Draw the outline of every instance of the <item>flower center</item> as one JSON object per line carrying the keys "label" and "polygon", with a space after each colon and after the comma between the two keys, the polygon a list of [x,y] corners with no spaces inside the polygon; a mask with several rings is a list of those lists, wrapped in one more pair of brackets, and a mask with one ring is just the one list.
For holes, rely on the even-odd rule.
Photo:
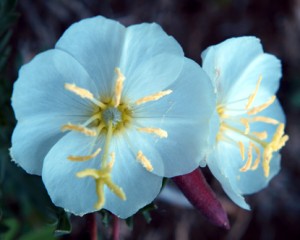
{"label": "flower center", "polygon": [[[263,116],[258,116],[258,114],[270,106],[275,101],[276,97],[272,96],[268,101],[259,106],[251,107],[259,89],[262,80],[262,76],[260,76],[253,92],[247,99],[242,99],[241,101],[248,100],[244,106],[244,109],[234,109],[242,114],[232,116],[228,113],[230,109],[230,103],[217,105],[217,112],[220,118],[220,124],[219,131],[217,135],[217,141],[225,141],[239,148],[242,160],[245,160],[245,146],[243,141],[237,141],[231,137],[230,133],[234,132],[240,136],[245,137],[249,140],[249,145],[247,151],[247,161],[240,169],[241,172],[257,169],[261,161],[265,177],[269,177],[270,167],[270,162],[274,152],[279,151],[285,144],[289,137],[284,132],[284,124],[275,119]],[[262,123],[276,125],[277,128],[271,140],[267,142],[268,134],[266,131],[259,132],[251,131],[251,123],[262,122]],[[253,163],[253,153],[255,154],[256,158]],[[261,154],[261,149],[263,150],[263,154]]]}

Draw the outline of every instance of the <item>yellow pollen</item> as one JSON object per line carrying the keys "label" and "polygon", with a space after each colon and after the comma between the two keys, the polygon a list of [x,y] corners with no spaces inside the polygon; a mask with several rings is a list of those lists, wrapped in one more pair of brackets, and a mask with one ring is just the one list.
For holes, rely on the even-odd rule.
{"label": "yellow pollen", "polygon": [[253,136],[254,135],[261,140],[265,140],[268,136],[267,132],[265,131],[261,132],[252,132]]}
{"label": "yellow pollen", "polygon": [[267,117],[261,116],[258,116],[254,117],[248,120],[251,122],[262,122],[275,125],[279,124],[279,121],[275,119]]}
{"label": "yellow pollen", "polygon": [[97,132],[93,130],[92,130],[80,125],[76,125],[69,123],[67,124],[62,126],[61,129],[62,132],[69,131],[75,131],[80,132],[86,135],[87,136],[93,136],[93,137],[97,135]]}
{"label": "yellow pollen", "polygon": [[252,109],[247,112],[250,115],[254,115],[262,111],[270,106],[275,101],[276,97],[274,94],[268,101],[261,105],[257,107],[252,108]]}
{"label": "yellow pollen", "polygon": [[67,159],[71,161],[75,161],[80,162],[89,160],[96,157],[100,152],[101,150],[101,148],[98,148],[93,154],[84,156],[68,156],[68,158]]}
{"label": "yellow pollen", "polygon": [[255,150],[257,156],[255,160],[253,166],[252,164],[251,170],[255,170],[258,168],[260,161],[260,157],[261,159],[260,155],[260,151],[259,147],[257,147],[254,143],[253,146]]}
{"label": "yellow pollen", "polygon": [[66,89],[74,93],[84,99],[88,99],[89,100],[101,108],[105,109],[106,107],[107,106],[103,103],[94,98],[93,94],[89,91],[83,88],[77,87],[75,84],[65,83],[65,89]]}
{"label": "yellow pollen", "polygon": [[167,130],[166,132],[165,130],[158,128],[138,128],[139,131],[147,133],[155,134],[161,138],[167,138],[168,136]]}
{"label": "yellow pollen", "polygon": [[245,158],[245,149],[244,145],[240,140],[238,143],[240,151],[240,153],[243,161]]}
{"label": "yellow pollen", "polygon": [[240,121],[245,127],[245,129],[244,133],[247,135],[250,131],[250,125],[248,119],[244,118],[241,118]]}
{"label": "yellow pollen", "polygon": [[120,70],[120,68],[115,68],[115,72],[117,73],[117,78],[115,88],[115,102],[114,107],[118,107],[120,103],[123,87],[123,83],[125,79],[125,77]]}
{"label": "yellow pollen", "polygon": [[137,159],[142,165],[146,170],[150,172],[153,171],[153,167],[151,163],[146,157],[146,156],[143,155],[142,151],[138,151],[137,155]]}
{"label": "yellow pollen", "polygon": [[241,168],[240,169],[241,172],[243,172],[247,171],[250,167],[252,163],[252,150],[253,144],[251,141],[248,148],[248,157],[247,161],[243,167]]}
{"label": "yellow pollen", "polygon": [[72,84],[66,83],[65,85],[65,89],[66,89],[80,96],[81,98],[85,98],[90,100],[94,99],[94,98],[93,94],[89,91],[83,88],[78,87],[74,84]]}
{"label": "yellow pollen", "polygon": [[134,103],[137,105],[139,105],[147,102],[159,100],[161,98],[172,93],[172,90],[164,90],[166,91],[161,91],[152,95],[147,96],[139,99]]}
{"label": "yellow pollen", "polygon": [[256,96],[262,80],[262,76],[260,75],[255,88],[254,92],[249,96],[248,101],[246,105],[245,109],[248,110],[252,104]]}

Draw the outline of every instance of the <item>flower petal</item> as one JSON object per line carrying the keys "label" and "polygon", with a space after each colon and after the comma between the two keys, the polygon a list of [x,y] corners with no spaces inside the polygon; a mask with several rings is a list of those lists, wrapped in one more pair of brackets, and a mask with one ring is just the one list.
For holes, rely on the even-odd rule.
{"label": "flower petal", "polygon": [[104,208],[112,212],[120,218],[125,218],[129,217],[138,211],[139,209],[152,202],[159,193],[161,188],[162,178],[151,173],[144,169],[136,159],[136,155],[128,145],[128,142],[122,137],[116,137],[112,145],[111,149],[116,151],[116,160],[112,172],[112,179],[114,183],[121,187],[126,195],[126,200],[124,201],[117,197],[108,189],[105,190],[107,200],[104,206]]}
{"label": "flower petal", "polygon": [[[64,123],[64,118],[61,118],[45,116],[40,115],[35,117],[29,118],[25,120],[19,121],[13,133],[12,138],[12,148],[10,149],[10,153],[13,161],[14,161],[29,173],[34,174],[41,175],[43,162],[45,156],[52,147],[63,135],[61,131],[59,126]],[[53,124],[49,124],[50,121]]]}
{"label": "flower petal", "polygon": [[[79,86],[87,89],[97,96],[98,94],[94,83],[89,77],[87,73],[78,62],[67,54],[59,50],[50,50],[36,56],[32,61],[22,67],[19,73],[19,77],[14,85],[14,89],[12,97],[12,105],[14,109],[16,117],[19,120],[33,117],[38,115],[51,116],[65,117],[70,116],[83,116],[91,113],[91,103],[66,90],[64,86],[65,83],[74,83]],[[47,124],[52,124],[49,120]]]}
{"label": "flower petal", "polygon": [[266,102],[277,90],[279,86],[279,81],[281,77],[281,64],[279,60],[272,55],[263,53],[262,47],[258,39],[253,37],[241,37],[229,39],[217,45],[211,47],[206,50],[202,56],[203,58],[203,68],[211,78],[215,85],[215,88],[218,89],[218,101],[224,104],[231,104],[230,106],[234,109],[245,108],[246,102],[251,94],[255,91],[257,83],[260,78],[262,79],[252,106],[257,106]]}
{"label": "flower petal", "polygon": [[134,25],[127,28],[125,41],[123,45],[123,50],[120,63],[120,68],[126,78],[126,83],[124,87],[124,95],[130,96],[134,100],[162,90],[176,79],[180,73],[183,63],[183,53],[182,49],[175,39],[164,32],[158,24],[152,23],[153,24],[144,23],[142,24]]}
{"label": "flower petal", "polygon": [[44,162],[42,174],[42,178],[50,197],[55,205],[63,208],[68,211],[77,215],[83,215],[87,213],[96,211],[94,205],[97,200],[95,181],[94,179],[89,177],[81,178],[76,177],[77,173],[88,168],[100,168],[100,162],[99,157],[83,162],[74,162],[67,159],[69,155],[78,156],[90,155],[93,151],[93,149],[103,146],[103,137],[99,143],[94,143],[95,139],[76,132],[70,132],[58,141],[49,152],[46,156]]}
{"label": "flower petal", "polygon": [[[145,133],[141,133],[147,144],[135,142],[148,154],[154,154],[152,148],[155,147],[160,154],[165,167],[154,168],[153,173],[163,176],[171,177],[184,174],[190,172],[196,168],[208,150],[208,126],[215,104],[215,96],[213,92],[212,86],[207,76],[199,66],[193,61],[186,59],[183,69],[175,83],[169,86],[174,91],[169,95],[164,97],[156,101],[150,102],[143,105],[134,110],[134,117],[136,126],[160,128],[168,132],[168,138],[159,138],[154,135],[148,135]],[[158,161],[161,159],[153,157],[152,161]]]}
{"label": "flower petal", "polygon": [[[101,147],[104,150],[104,137],[98,144],[93,142],[93,138],[85,136],[79,133],[71,132],[61,139],[50,151],[45,159],[42,176],[45,185],[52,200],[55,205],[62,207],[73,214],[80,215],[95,211],[94,205],[97,200],[95,180],[89,177],[81,178],[76,178],[76,173],[89,168],[99,169],[101,156],[84,162],[73,162],[66,159],[70,155],[81,156],[91,154],[91,146],[95,144],[95,148]],[[105,186],[105,201],[104,208],[109,210],[121,218],[126,218],[132,215],[142,207],[151,202],[158,194],[160,190],[162,178],[154,175],[146,171],[136,160],[133,154],[125,141],[121,138],[113,138],[110,148],[111,152],[115,152],[115,163],[111,174],[113,183],[123,189],[127,199],[124,201],[119,198]],[[63,147],[64,151],[60,151]]]}
{"label": "flower petal", "polygon": [[[205,50],[202,54],[203,68],[213,82],[215,88],[218,93],[220,99],[225,99],[228,93],[232,87],[237,82],[244,71],[251,62],[259,55],[263,53],[262,47],[258,39],[254,37],[240,37],[238,38],[232,38],[225,41],[219,44],[210,47]],[[255,83],[256,83],[257,79],[254,79]]]}
{"label": "flower petal", "polygon": [[56,49],[60,49],[66,52],[75,58],[87,71],[92,79],[96,81],[99,92],[102,95],[112,91],[112,85],[115,74],[114,68],[118,67],[125,37],[125,27],[113,20],[107,19],[101,16],[97,16],[97,17],[85,19],[70,26],[58,41],[56,45]]}
{"label": "flower petal", "polygon": [[[217,147],[207,158],[207,163],[210,170],[215,177],[221,184],[223,189],[233,202],[234,202],[239,206],[243,208],[248,210],[250,209],[249,205],[245,202],[245,200],[240,191],[236,186],[231,183],[230,179],[227,175],[223,168],[224,164],[223,161],[226,156],[227,152],[223,152],[224,148]],[[230,159],[233,160],[235,159]]]}
{"label": "flower petal", "polygon": [[272,55],[266,54],[260,54],[247,66],[237,82],[232,86],[226,97],[227,101],[233,102],[238,100],[247,98],[255,91],[257,83],[260,77],[262,79],[255,98],[253,102],[252,106],[257,106],[262,104],[269,100],[271,96],[275,94],[279,86],[279,82],[282,75],[281,72],[281,63],[277,58]]}

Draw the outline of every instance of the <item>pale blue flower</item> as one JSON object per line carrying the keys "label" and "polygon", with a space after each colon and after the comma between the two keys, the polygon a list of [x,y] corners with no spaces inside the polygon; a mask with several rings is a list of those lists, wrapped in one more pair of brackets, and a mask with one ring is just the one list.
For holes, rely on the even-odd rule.
{"label": "pale blue flower", "polygon": [[140,24],[126,28],[117,22],[101,17],[96,17],[81,21],[71,26],[58,41],[54,49],[37,55],[31,62],[21,68],[18,79],[14,86],[12,103],[18,122],[13,134],[11,154],[14,160],[29,173],[41,175],[52,201],[57,205],[75,214],[79,215],[105,208],[122,218],[126,218],[153,200],[161,189],[162,177],[172,177],[190,172],[197,167],[207,150],[208,124],[214,108],[214,99],[213,88],[207,76],[196,63],[184,57],[181,47],[156,24]]}
{"label": "pale blue flower", "polygon": [[279,60],[272,55],[264,53],[259,39],[252,37],[241,37],[229,39],[202,52],[203,68],[212,81],[217,96],[216,109],[210,125],[212,148],[207,157],[206,162],[212,172],[222,185],[225,191],[235,203],[246,209],[250,209],[242,195],[256,192],[267,186],[268,182],[277,174],[280,168],[280,155],[278,151],[284,146],[289,137],[284,134],[285,117],[281,107],[275,96],[281,76],[281,65]]}

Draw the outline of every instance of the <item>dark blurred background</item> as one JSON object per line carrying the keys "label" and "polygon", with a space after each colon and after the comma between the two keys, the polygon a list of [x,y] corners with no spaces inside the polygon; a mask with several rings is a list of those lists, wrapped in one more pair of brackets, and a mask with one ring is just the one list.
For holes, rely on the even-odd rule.
{"label": "dark blurred background", "polygon": [[[278,95],[287,116],[287,129],[290,139],[282,152],[282,168],[280,174],[273,179],[268,188],[247,198],[253,211],[245,211],[233,204],[223,192],[220,185],[206,168],[204,172],[210,184],[228,213],[232,227],[228,232],[210,224],[195,210],[181,203],[174,198],[172,202],[160,200],[156,201],[157,209],[151,212],[152,221],[148,224],[142,213],[137,215],[129,224],[121,222],[121,239],[174,239],[178,240],[193,239],[261,239],[265,240],[278,239],[300,239],[300,125],[299,121],[300,113],[300,0],[181,0],[29,0],[0,0],[0,142],[0,240],[16,239],[27,240],[44,239],[87,239],[87,229],[88,221],[84,218],[70,216],[53,206],[49,200],[40,178],[36,176],[30,176],[10,161],[8,150],[10,146],[10,138],[15,122],[10,105],[10,97],[13,83],[17,77],[18,68],[40,52],[52,48],[59,37],[71,24],[81,19],[97,15],[102,15],[119,21],[125,25],[129,25],[144,22],[157,22],[182,45],[186,55],[201,64],[200,53],[207,47],[234,36],[254,35],[260,38],[266,52],[272,53],[282,60],[283,68],[283,77]],[[109,222],[106,215],[97,215],[99,239],[109,239],[112,229],[101,222]],[[70,230],[69,217],[73,227],[71,234],[58,237],[52,235],[56,229],[56,236]],[[133,221],[133,229],[129,228]]]}

